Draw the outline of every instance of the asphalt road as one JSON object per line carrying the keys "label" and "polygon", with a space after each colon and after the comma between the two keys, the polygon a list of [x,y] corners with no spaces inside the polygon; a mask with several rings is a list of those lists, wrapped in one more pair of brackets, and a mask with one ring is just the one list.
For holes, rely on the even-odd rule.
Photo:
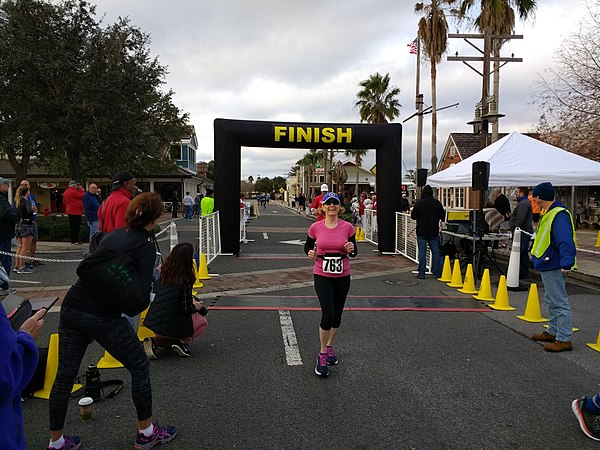
{"label": "asphalt road", "polygon": [[[324,380],[313,373],[318,347],[318,311],[289,311],[301,364],[289,365],[280,321],[285,312],[252,310],[213,310],[208,314],[209,329],[191,345],[192,358],[183,359],[164,349],[151,365],[156,420],[178,426],[178,436],[166,449],[304,449],[308,448],[363,449],[572,449],[598,448],[581,433],[569,405],[574,398],[597,391],[600,378],[600,354],[586,347],[585,342],[595,342],[598,331],[598,292],[583,285],[569,285],[575,323],[582,330],[574,335],[574,352],[550,355],[527,337],[541,327],[515,318],[524,308],[528,293],[511,293],[510,300],[517,312],[345,311],[336,348],[340,362]],[[286,274],[311,266],[302,256],[302,246],[280,242],[304,239],[310,220],[272,204],[248,225],[248,244],[243,244],[240,256],[219,256],[210,266],[210,272],[225,278],[244,271],[257,277],[271,276],[275,285],[268,294],[285,297],[314,295],[310,276],[303,285],[286,283]],[[116,397],[94,405],[92,421],[81,423],[75,399],[70,404],[65,431],[81,435],[84,449],[132,449],[136,424],[128,373],[122,369],[101,370],[102,379],[121,378],[126,388]],[[350,295],[435,297],[456,295],[456,291],[433,279],[416,280],[409,267],[397,271],[354,279]],[[28,449],[47,446],[47,400],[32,399],[23,403]],[[40,342],[43,346],[57,326],[58,313],[50,313]],[[100,357],[103,350],[93,343],[80,370]],[[68,267],[49,274],[48,280],[69,283]],[[194,240],[194,228],[179,222],[180,240]],[[360,243],[359,257],[373,256],[373,246]]]}

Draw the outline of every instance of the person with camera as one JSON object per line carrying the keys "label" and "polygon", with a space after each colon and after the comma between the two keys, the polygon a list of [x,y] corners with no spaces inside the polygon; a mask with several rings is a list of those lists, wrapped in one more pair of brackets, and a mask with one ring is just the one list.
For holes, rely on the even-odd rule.
{"label": "person with camera", "polygon": [[144,338],[144,348],[149,359],[156,359],[158,347],[170,348],[183,358],[191,356],[188,345],[209,326],[205,317],[208,311],[192,294],[192,288],[195,278],[192,262],[193,256],[193,246],[189,243],[180,243],[175,246],[160,268],[160,277],[154,286],[155,297],[152,302],[144,322],[145,326],[156,333],[155,337]]}
{"label": "person with camera", "polygon": [[339,328],[344,307],[351,283],[349,258],[357,255],[354,226],[348,222],[339,219],[339,215],[344,211],[338,195],[332,192],[327,192],[322,199],[321,211],[324,216],[323,220],[313,223],[308,231],[304,250],[308,257],[315,260],[313,273],[315,290],[319,299],[322,314],[319,330],[320,350],[315,368],[316,375],[325,377],[329,375],[328,365],[334,365],[338,364],[333,345]]}
{"label": "person with camera", "polygon": [[[142,344],[127,320],[116,306],[108,301],[100,290],[91,288],[91,282],[80,279],[67,291],[60,311],[59,334],[59,357],[57,374],[50,396],[49,407],[50,429],[50,441],[48,449],[74,450],[80,448],[81,442],[79,436],[64,436],[63,431],[72,385],[77,376],[83,358],[89,344],[94,340],[124,365],[131,375],[131,391],[137,414],[138,430],[135,441],[135,449],[149,449],[156,445],[171,441],[177,433],[174,426],[160,426],[152,420],[152,394],[148,361]],[[153,193],[144,193],[135,197],[128,206],[125,215],[125,227],[116,229],[104,237],[96,251],[101,252],[104,247],[129,255],[136,263],[136,280],[141,279],[145,287],[146,298],[132,299],[145,307],[149,304],[156,249],[152,230],[162,211],[162,201],[160,195]]]}

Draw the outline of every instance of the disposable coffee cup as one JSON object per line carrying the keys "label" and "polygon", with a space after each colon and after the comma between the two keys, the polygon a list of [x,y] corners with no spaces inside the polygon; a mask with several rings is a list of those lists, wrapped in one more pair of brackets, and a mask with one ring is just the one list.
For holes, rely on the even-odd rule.
{"label": "disposable coffee cup", "polygon": [[92,409],[93,399],[90,397],[84,397],[80,399],[78,403],[80,411],[80,417],[82,421],[89,421],[92,417]]}

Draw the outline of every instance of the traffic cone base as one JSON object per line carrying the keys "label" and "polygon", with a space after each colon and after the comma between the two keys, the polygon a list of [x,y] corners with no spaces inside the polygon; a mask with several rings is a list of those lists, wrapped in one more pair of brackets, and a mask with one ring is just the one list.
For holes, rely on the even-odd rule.
{"label": "traffic cone base", "polygon": [[491,285],[489,269],[485,269],[482,278],[479,290],[477,294],[473,296],[476,299],[482,301],[492,301],[496,300],[492,296],[491,289]]}
{"label": "traffic cone base", "polygon": [[[33,395],[35,398],[49,399],[51,390],[57,374],[58,366],[58,351],[59,339],[58,334],[54,333],[50,337],[44,382],[42,389],[35,391]],[[74,384],[71,393],[75,392],[83,387],[81,384]]]}
{"label": "traffic cone base", "polygon": [[454,266],[452,273],[452,275],[451,282],[446,284],[450,287],[457,288],[462,288],[463,286],[462,273],[461,275],[460,263],[458,259],[455,259]]}
{"label": "traffic cone base", "polygon": [[597,342],[595,343],[591,343],[585,344],[589,347],[596,351],[600,352],[600,331],[598,335]]}
{"label": "traffic cone base", "polygon": [[124,368],[123,364],[106,351],[105,350],[104,356],[99,360],[97,364],[96,364],[98,368],[106,369],[111,368]]}
{"label": "traffic cone base", "polygon": [[463,287],[462,289],[458,289],[458,291],[467,294],[477,294],[478,290],[475,287],[475,281],[473,271],[472,264],[468,264],[465,275]]}
{"label": "traffic cone base", "polygon": [[446,282],[451,282],[452,278],[452,272],[451,268],[450,259],[448,255],[446,255],[444,259],[442,274],[440,278],[438,278],[439,281]]}
{"label": "traffic cone base", "polygon": [[534,323],[547,322],[549,319],[542,317],[541,312],[539,299],[537,287],[537,283],[531,283],[524,315],[517,316],[517,318],[525,321]]}
{"label": "traffic cone base", "polygon": [[198,269],[197,265],[196,258],[193,258],[193,266],[194,272],[196,276],[196,279],[192,287],[195,289],[198,289],[203,287],[204,286],[203,284],[200,280],[199,275],[200,271]]}
{"label": "traffic cone base", "polygon": [[[580,331],[580,329],[575,327],[572,327],[572,332],[576,332]],[[544,328],[548,328],[548,325],[546,324],[542,326],[544,326]]]}
{"label": "traffic cone base", "polygon": [[509,304],[508,292],[506,282],[506,276],[502,275],[500,277],[495,303],[488,306],[495,310],[508,311],[513,311],[517,309],[513,307]]}
{"label": "traffic cone base", "polygon": [[593,246],[597,247],[600,247],[600,230],[598,233],[597,241],[595,245]]}

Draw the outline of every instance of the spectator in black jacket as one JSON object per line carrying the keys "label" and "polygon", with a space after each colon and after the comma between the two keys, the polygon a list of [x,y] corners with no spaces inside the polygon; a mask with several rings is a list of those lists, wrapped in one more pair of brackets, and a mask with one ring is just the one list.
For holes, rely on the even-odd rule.
{"label": "spectator in black jacket", "polygon": [[161,267],[160,280],[156,282],[154,289],[155,296],[144,322],[145,326],[156,333],[155,337],[144,338],[144,348],[148,359],[157,359],[157,347],[169,347],[181,357],[187,357],[191,356],[188,346],[191,341],[205,331],[208,325],[206,318],[207,309],[192,295],[192,288],[195,278],[192,264],[193,254],[193,246],[189,243],[180,243],[175,246]]}
{"label": "spectator in black jacket", "polygon": [[10,182],[4,178],[0,178],[0,251],[10,254],[0,254],[0,262],[8,275],[10,275],[12,266],[11,247],[12,240],[15,236],[15,226],[20,219],[19,214],[13,209],[8,200],[8,191],[10,186]]}
{"label": "spectator in black jacket", "polygon": [[441,277],[441,266],[439,246],[439,236],[441,224],[445,217],[445,212],[441,203],[437,199],[433,198],[433,189],[427,184],[422,191],[421,199],[418,200],[411,212],[411,218],[417,222],[416,227],[419,266],[418,269],[418,279],[425,279],[427,245],[431,249],[432,261],[431,271],[436,278]]}
{"label": "spectator in black jacket", "polygon": [[520,241],[520,254],[519,279],[529,278],[529,244],[531,236],[533,232],[533,220],[532,207],[528,197],[528,188],[524,187],[519,187],[516,193],[517,204],[512,213],[509,224],[512,234],[518,226],[522,231]]}

